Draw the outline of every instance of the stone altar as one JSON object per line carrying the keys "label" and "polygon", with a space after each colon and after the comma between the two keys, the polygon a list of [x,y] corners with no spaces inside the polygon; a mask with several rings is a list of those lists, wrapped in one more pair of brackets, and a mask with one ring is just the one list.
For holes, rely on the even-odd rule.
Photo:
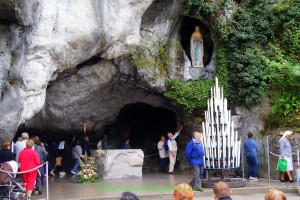
{"label": "stone altar", "polygon": [[95,157],[96,162],[96,166],[99,174],[102,179],[115,179],[138,178],[142,178],[142,169],[144,157],[144,152],[140,149],[116,149],[114,150],[92,150],[91,152],[93,157]]}

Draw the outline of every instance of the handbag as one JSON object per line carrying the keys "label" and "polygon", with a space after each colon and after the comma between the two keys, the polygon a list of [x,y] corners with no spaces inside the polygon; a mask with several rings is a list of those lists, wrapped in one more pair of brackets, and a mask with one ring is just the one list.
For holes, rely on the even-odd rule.
{"label": "handbag", "polygon": [[278,162],[277,170],[279,171],[286,172],[287,170],[287,160],[283,159],[279,159]]}
{"label": "handbag", "polygon": [[57,157],[56,159],[55,166],[61,166],[62,157]]}

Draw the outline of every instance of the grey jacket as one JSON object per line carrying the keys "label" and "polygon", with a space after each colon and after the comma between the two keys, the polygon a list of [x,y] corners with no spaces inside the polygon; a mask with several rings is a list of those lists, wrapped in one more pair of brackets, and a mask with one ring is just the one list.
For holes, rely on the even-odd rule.
{"label": "grey jacket", "polygon": [[279,143],[278,141],[280,150],[280,155],[286,155],[288,157],[292,157],[292,150],[291,145],[288,139],[284,138],[280,140],[279,139]]}
{"label": "grey jacket", "polygon": [[[40,162],[40,164],[43,164],[47,159],[47,155],[48,155],[47,151],[46,151],[40,146],[35,144],[34,147],[34,148],[38,155]],[[43,167],[40,167],[39,170],[40,172],[40,176],[46,174],[46,172],[45,172]]]}
{"label": "grey jacket", "polygon": [[80,157],[82,154],[82,150],[81,146],[77,144],[73,149],[72,147],[72,155],[74,159],[80,159]]}

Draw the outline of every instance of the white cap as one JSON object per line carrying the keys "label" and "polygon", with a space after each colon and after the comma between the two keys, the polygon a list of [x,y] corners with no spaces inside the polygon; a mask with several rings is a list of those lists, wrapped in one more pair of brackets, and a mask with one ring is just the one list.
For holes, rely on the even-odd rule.
{"label": "white cap", "polygon": [[288,135],[292,135],[294,133],[292,131],[288,130],[286,132],[285,130],[282,134],[281,132],[282,136],[279,141],[283,139]]}

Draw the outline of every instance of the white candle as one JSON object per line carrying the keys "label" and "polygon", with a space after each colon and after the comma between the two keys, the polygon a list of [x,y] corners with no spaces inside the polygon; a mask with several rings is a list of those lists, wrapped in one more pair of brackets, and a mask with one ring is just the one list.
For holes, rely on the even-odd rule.
{"label": "white candle", "polygon": [[221,98],[224,98],[223,93],[223,86],[221,89]]}
{"label": "white candle", "polygon": [[210,108],[209,99],[207,99],[207,110],[211,109]]}
{"label": "white candle", "polygon": [[210,103],[211,109],[210,113],[211,115],[211,120],[212,128],[214,123],[215,123],[214,120],[214,115],[213,106],[213,102],[211,98]]}
{"label": "white candle", "polygon": [[[237,130],[235,133],[234,147],[234,151],[235,151],[234,157],[236,158],[235,160],[237,161],[237,151],[238,149],[237,150],[238,145],[237,140]],[[235,167],[238,167],[236,166],[237,162],[236,161],[235,163]]]}
{"label": "white candle", "polygon": [[223,105],[224,103],[223,98],[221,98],[220,103],[220,123],[222,123],[223,125],[224,121],[224,109]]}
{"label": "white candle", "polygon": [[217,111],[217,104],[216,100],[217,96],[216,92],[216,88],[214,88],[214,99],[213,97],[214,105],[214,111]]}
{"label": "white candle", "polygon": [[231,146],[235,145],[234,144],[235,137],[234,132],[234,123],[232,120],[232,125],[231,126],[232,130],[231,131],[232,136],[231,139],[232,137]]}
{"label": "white candle", "polygon": [[240,160],[241,148],[240,150],[241,145],[241,141],[239,141],[238,144],[238,153],[237,160],[238,158],[238,163],[237,167],[240,167]]}
{"label": "white candle", "polygon": [[217,144],[218,148],[217,146],[218,150],[217,148],[218,152],[218,167],[220,170],[220,162],[221,152],[221,148],[220,144],[221,146],[220,142],[221,143],[220,139],[220,135],[218,133],[217,140]]}
{"label": "white candle", "polygon": [[15,142],[11,141],[11,151],[13,154],[14,150],[14,143]]}
{"label": "white candle", "polygon": [[225,97],[224,101],[224,105],[225,117],[225,122],[228,123],[228,117],[227,104],[227,100]]}
{"label": "white candle", "polygon": [[[213,153],[213,148],[212,139],[210,139],[210,157],[213,161],[214,158]],[[213,168],[214,168],[213,163],[212,161],[211,166]]]}
{"label": "white candle", "polygon": [[217,135],[219,132],[219,116],[217,111],[216,116],[216,129],[217,127],[216,131]]}
{"label": "white candle", "polygon": [[298,168],[300,165],[300,160],[299,162],[300,158],[299,155],[300,157],[299,153],[299,150],[297,150],[297,154],[298,164]]}
{"label": "white candle", "polygon": [[223,162],[223,168],[225,168],[225,164],[226,150],[226,140],[225,131],[224,124],[222,124],[222,129],[221,127],[222,135],[222,150],[223,156],[222,154]]}
{"label": "white candle", "polygon": [[216,76],[216,87],[218,87],[218,78]]}

